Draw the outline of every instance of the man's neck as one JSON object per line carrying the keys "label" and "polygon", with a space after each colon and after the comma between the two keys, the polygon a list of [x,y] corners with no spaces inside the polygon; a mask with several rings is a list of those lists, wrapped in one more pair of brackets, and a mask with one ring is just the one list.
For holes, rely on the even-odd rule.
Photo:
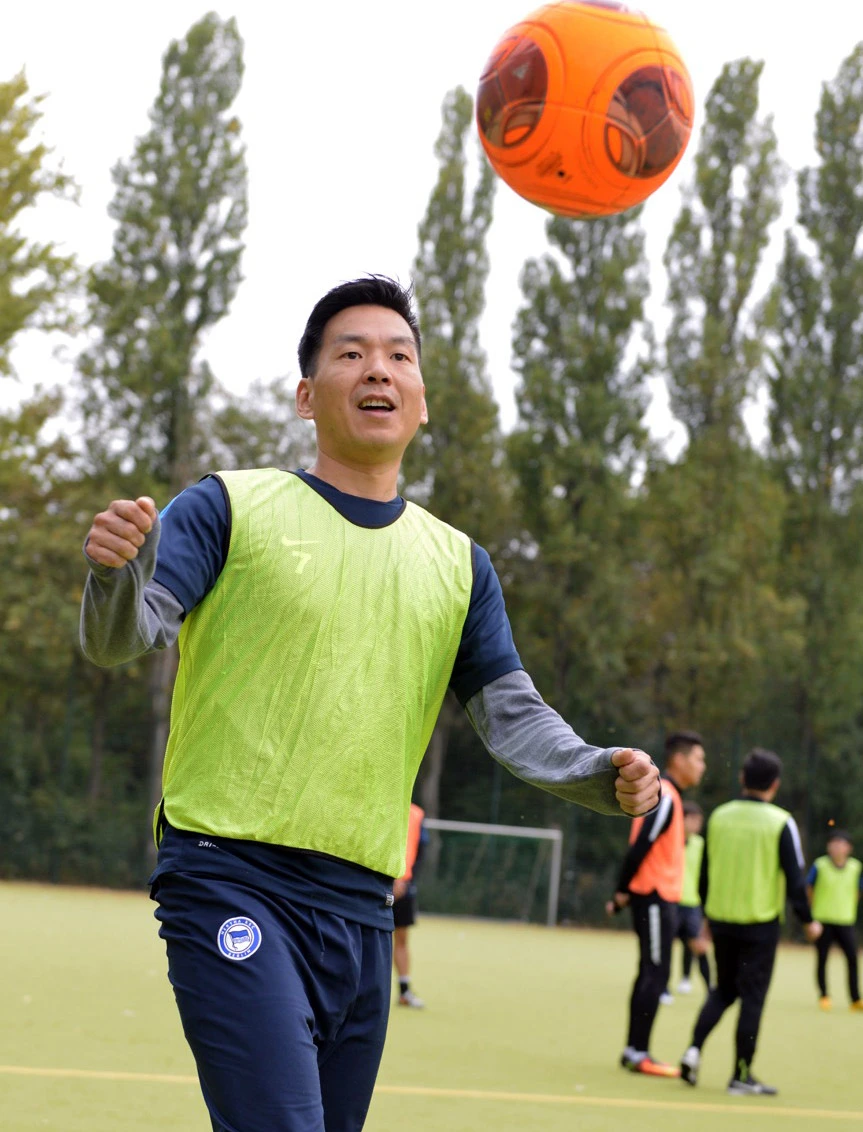
{"label": "man's neck", "polygon": [[319,450],[313,464],[305,470],[344,493],[383,502],[391,501],[398,493],[397,489],[400,461],[390,464],[367,466],[350,464],[330,457]]}

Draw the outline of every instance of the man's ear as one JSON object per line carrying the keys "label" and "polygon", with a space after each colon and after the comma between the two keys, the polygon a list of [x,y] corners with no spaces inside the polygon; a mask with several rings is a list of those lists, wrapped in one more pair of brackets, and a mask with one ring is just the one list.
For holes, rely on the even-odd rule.
{"label": "man's ear", "polygon": [[421,403],[420,424],[424,425],[428,424],[429,417],[425,395],[425,387],[423,387],[423,393]]}
{"label": "man's ear", "polygon": [[303,377],[298,383],[295,396],[297,415],[303,419],[314,420],[313,394],[313,383],[311,379]]}

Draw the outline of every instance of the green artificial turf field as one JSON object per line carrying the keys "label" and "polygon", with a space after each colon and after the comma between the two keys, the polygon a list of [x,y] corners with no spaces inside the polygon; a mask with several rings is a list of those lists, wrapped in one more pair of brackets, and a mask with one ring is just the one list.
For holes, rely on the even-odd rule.
{"label": "green artificial turf field", "polygon": [[[778,1098],[731,1098],[723,1091],[731,1064],[732,1010],[706,1047],[701,1085],[693,1090],[674,1080],[638,1078],[617,1067],[635,958],[634,938],[628,933],[594,932],[425,917],[412,934],[414,985],[429,1005],[423,1012],[396,1007],[366,1132],[613,1132],[624,1129],[715,1132],[734,1126],[747,1130],[863,1130],[863,1015],[847,1011],[844,972],[837,953],[830,965],[833,1014],[817,1010],[810,951],[800,948],[781,949],[764,1023],[756,1071],[781,1089]],[[207,1132],[209,1127],[165,975],[165,958],[146,895],[1,884],[6,959],[0,989],[0,1127],[5,1132],[151,1132]],[[654,1055],[675,1061],[686,1045],[700,998],[698,992],[661,1009],[654,1033]]]}

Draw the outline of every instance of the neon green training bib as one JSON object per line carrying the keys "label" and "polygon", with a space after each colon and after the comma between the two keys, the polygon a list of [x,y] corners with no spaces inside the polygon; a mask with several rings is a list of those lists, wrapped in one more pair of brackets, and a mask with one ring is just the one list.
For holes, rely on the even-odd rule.
{"label": "neon green training bib", "polygon": [[735,800],[718,807],[711,816],[707,827],[708,889],[705,911],[709,919],[740,924],[766,923],[783,916],[786,890],[785,875],[780,866],[779,842],[790,815],[779,807],[767,802]]}
{"label": "neon green training bib", "polygon": [[395,878],[403,873],[411,790],[449,682],[471,596],[473,578],[470,539],[409,502],[391,525],[373,530],[353,524],[298,476],[273,469],[219,473],[230,498],[231,534],[226,563],[213,589],[185,619],[180,636],[180,657],[163,778],[165,817],[177,828],[316,851],[359,864]]}
{"label": "neon green training bib", "polygon": [[693,833],[689,835],[685,843],[684,858],[684,879],[680,905],[686,907],[700,907],[701,903],[699,888],[701,869],[704,847],[704,840],[701,835]]}
{"label": "neon green training bib", "polygon": [[813,890],[812,915],[817,921],[846,926],[855,924],[857,917],[859,886],[861,871],[861,862],[854,858],[849,858],[840,870],[827,854],[814,861],[817,872]]}

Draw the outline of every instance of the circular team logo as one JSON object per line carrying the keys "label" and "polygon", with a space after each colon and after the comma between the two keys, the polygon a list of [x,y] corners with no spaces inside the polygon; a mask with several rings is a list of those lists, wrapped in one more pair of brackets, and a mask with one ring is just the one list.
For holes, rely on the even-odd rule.
{"label": "circular team logo", "polygon": [[257,951],[261,943],[261,932],[257,924],[249,918],[242,916],[238,916],[225,921],[220,928],[218,934],[218,947],[223,956],[230,960],[239,961],[247,959]]}

